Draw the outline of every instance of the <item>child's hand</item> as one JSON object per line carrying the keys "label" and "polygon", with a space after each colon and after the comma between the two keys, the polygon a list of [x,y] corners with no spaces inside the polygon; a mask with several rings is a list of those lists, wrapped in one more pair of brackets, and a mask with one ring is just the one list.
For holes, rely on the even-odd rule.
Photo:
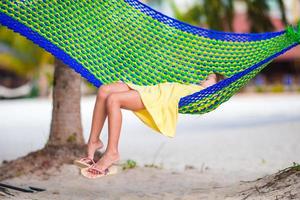
{"label": "child's hand", "polygon": [[217,78],[216,74],[209,74],[205,80],[204,81],[200,81],[199,83],[202,87],[206,88],[213,85],[217,83]]}

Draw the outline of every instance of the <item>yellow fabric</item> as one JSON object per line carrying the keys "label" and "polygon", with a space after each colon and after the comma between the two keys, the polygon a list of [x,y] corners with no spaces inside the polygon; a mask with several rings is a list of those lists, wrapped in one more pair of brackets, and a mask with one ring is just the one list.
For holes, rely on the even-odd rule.
{"label": "yellow fabric", "polygon": [[199,85],[193,84],[189,84],[171,83],[167,82],[151,86],[141,86],[130,83],[125,83],[132,89],[138,91],[145,107],[146,108],[138,111],[133,111],[136,116],[146,124],[146,125],[164,135],[171,138],[175,136],[177,120],[178,116],[178,104],[181,97],[189,95],[203,89],[203,87]]}

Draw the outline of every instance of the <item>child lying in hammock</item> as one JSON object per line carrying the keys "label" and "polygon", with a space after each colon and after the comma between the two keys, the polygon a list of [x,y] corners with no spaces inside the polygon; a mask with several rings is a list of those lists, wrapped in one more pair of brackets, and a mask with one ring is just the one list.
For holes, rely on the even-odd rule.
{"label": "child lying in hammock", "polygon": [[[175,136],[175,132],[178,113],[178,104],[181,97],[189,95],[212,85],[225,77],[219,74],[209,74],[207,79],[197,84],[162,83],[151,86],[140,86],[129,83],[125,83],[121,81],[106,85],[102,85],[99,89],[94,108],[90,136],[88,142],[87,157],[74,161],[78,166],[82,167],[81,174],[89,178],[97,178],[111,173],[109,167],[116,163],[119,159],[118,145],[122,121],[121,108],[133,111],[144,123],[156,131],[166,136],[171,138]],[[103,147],[103,143],[99,138],[105,120],[108,116],[108,143],[105,151],[100,160],[96,164],[93,159],[95,151]]]}

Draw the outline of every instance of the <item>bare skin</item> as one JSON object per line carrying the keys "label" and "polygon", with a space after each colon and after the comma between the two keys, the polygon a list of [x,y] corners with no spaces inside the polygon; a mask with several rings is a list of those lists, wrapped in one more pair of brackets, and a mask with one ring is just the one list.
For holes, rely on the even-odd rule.
{"label": "bare skin", "polygon": [[126,84],[119,82],[117,83],[113,83],[108,85],[104,85],[99,88],[95,104],[94,106],[93,115],[91,128],[90,135],[88,142],[87,157],[93,159],[95,151],[103,147],[103,143],[99,138],[101,132],[105,121],[107,116],[106,101],[107,97],[112,93],[123,92],[129,91],[130,89]]}
{"label": "bare skin", "polygon": [[[118,147],[121,129],[122,119],[121,108],[133,111],[144,109],[145,107],[138,92],[128,87],[125,83],[121,82],[117,82],[107,85],[103,85],[99,88],[94,108],[93,115],[91,130],[90,135],[88,142],[88,147],[87,152],[88,158],[94,159],[93,158],[96,150],[103,147],[103,142],[99,138],[106,118],[108,118],[108,143],[105,151],[103,155],[100,160],[96,163],[94,167],[102,173],[115,162],[119,160],[120,158]],[[210,86],[216,82],[215,76],[211,74],[204,82],[201,82],[201,86],[206,87]],[[91,170],[92,173],[97,173],[97,171],[93,172],[92,168]]]}
{"label": "bare skin", "polygon": [[107,168],[113,163],[119,160],[118,144],[120,135],[122,120],[121,108],[134,111],[139,110],[145,108],[140,97],[138,92],[129,88],[126,84],[121,82],[111,83],[113,84],[104,85],[99,88],[94,108],[92,124],[91,131],[88,143],[88,148],[87,153],[89,158],[93,159],[95,151],[103,146],[103,144],[99,137],[105,121],[106,117],[108,118],[108,144],[106,149],[102,157],[96,164],[97,169],[103,172]]}

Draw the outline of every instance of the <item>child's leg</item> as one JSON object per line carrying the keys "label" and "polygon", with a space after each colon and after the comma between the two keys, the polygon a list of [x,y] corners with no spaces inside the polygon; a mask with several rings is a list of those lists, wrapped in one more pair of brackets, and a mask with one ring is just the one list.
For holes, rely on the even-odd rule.
{"label": "child's leg", "polygon": [[90,134],[88,142],[88,149],[87,151],[88,157],[92,159],[94,155],[94,153],[97,148],[101,148],[103,146],[102,142],[99,138],[102,129],[106,118],[107,114],[105,103],[108,96],[110,94],[114,92],[120,92],[129,91],[130,89],[125,83],[121,83],[117,82],[119,83],[114,83],[106,85],[102,85],[98,90],[98,95],[97,93],[96,101],[94,106],[92,122]]}
{"label": "child's leg", "polygon": [[123,92],[113,93],[109,95],[106,102],[106,106],[108,117],[108,126],[109,130],[108,133],[109,135],[108,140],[108,144],[105,152],[101,159],[97,163],[97,167],[101,171],[103,171],[110,166],[113,162],[118,160],[119,158],[118,145],[121,128],[122,119],[121,108],[123,108],[134,111],[139,110],[145,108],[143,103],[138,92],[134,90],[128,90],[130,91]]}

